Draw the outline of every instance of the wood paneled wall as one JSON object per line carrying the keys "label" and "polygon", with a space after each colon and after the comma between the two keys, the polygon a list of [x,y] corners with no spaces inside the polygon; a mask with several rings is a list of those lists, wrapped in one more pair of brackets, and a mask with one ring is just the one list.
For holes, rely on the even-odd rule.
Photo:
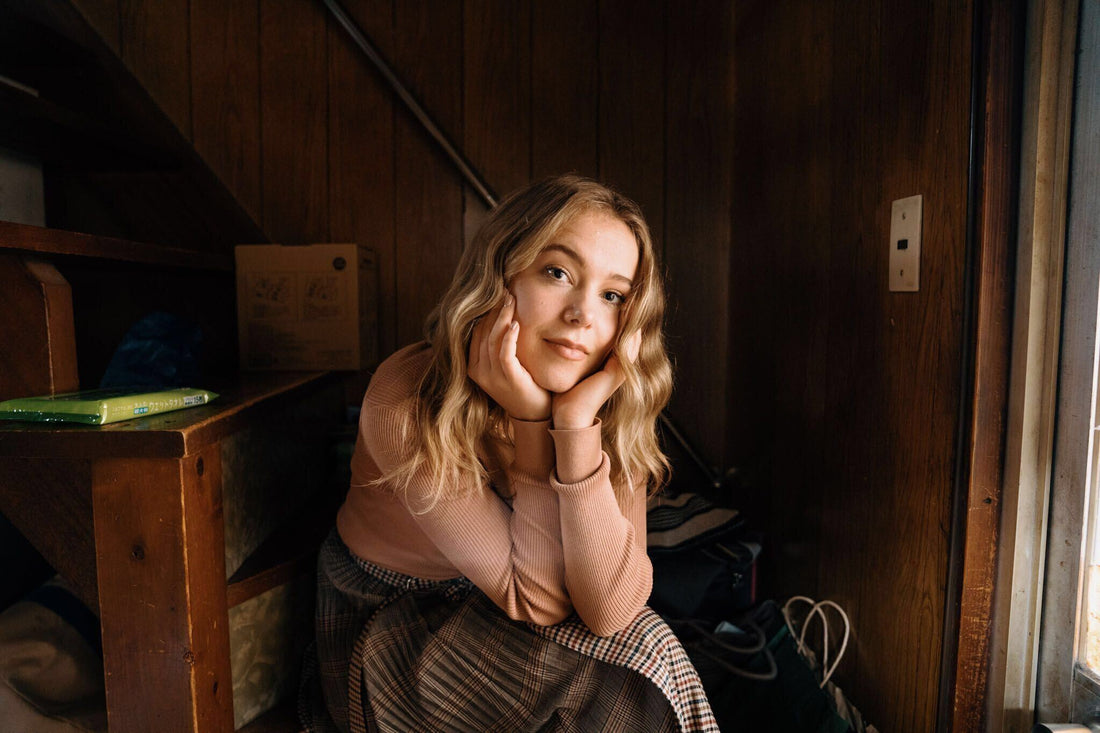
{"label": "wood paneled wall", "polygon": [[[607,179],[640,201],[665,252],[671,294],[669,328],[678,379],[672,415],[708,459],[720,467],[737,466],[745,491],[733,497],[767,533],[761,576],[763,594],[776,598],[796,593],[837,600],[850,612],[855,635],[838,679],[857,705],[885,732],[934,729],[943,637],[953,463],[959,398],[966,218],[971,14],[970,2],[619,0],[346,0],[350,12],[498,194],[548,172],[573,170]],[[286,242],[359,241],[378,250],[381,273],[381,337],[386,352],[414,339],[485,209],[317,3],[303,0],[76,0],[273,240]],[[890,201],[918,193],[925,197],[920,293],[887,292]]]}
{"label": "wood paneled wall", "polygon": [[[854,636],[839,681],[857,705],[883,731],[933,731],[936,724],[940,655],[944,626],[953,474],[962,362],[972,12],[969,2],[863,1],[781,2],[736,2],[732,265],[730,283],[730,456],[744,471],[746,506],[769,531],[763,576],[770,595],[802,594],[839,601],[852,617]],[[923,194],[923,234],[919,293],[887,291],[891,201]]]}
{"label": "wood paneled wall", "polygon": [[[572,170],[606,180],[640,202],[665,253],[670,286],[670,331],[679,383],[672,414],[712,464],[727,465],[726,379],[721,359],[727,339],[732,81],[732,8],[728,3],[618,0],[547,2],[535,0],[346,0],[345,6],[437,122],[500,196],[536,177]],[[381,271],[381,339],[385,353],[420,337],[424,318],[446,286],[462,248],[485,214],[484,206],[317,0],[76,0],[81,9],[271,237],[280,242],[357,241],[377,249]]]}

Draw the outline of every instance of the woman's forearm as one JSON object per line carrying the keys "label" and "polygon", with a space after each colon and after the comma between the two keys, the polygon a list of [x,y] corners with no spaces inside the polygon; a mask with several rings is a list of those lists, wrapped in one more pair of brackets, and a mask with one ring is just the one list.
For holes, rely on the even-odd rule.
{"label": "woman's forearm", "polygon": [[592,631],[599,635],[609,635],[623,629],[635,618],[647,601],[652,587],[652,568],[645,550],[644,490],[627,498],[629,519],[620,507],[609,479],[609,459],[602,453],[601,465],[594,474],[580,481],[569,484],[555,480],[551,482],[558,493],[566,586],[575,609]]}

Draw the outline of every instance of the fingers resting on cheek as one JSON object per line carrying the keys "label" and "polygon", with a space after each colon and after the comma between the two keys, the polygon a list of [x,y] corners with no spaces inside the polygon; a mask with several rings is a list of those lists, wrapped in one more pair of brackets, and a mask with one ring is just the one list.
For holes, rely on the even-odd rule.
{"label": "fingers resting on cheek", "polygon": [[504,303],[493,310],[475,327],[471,340],[467,375],[513,418],[528,421],[544,420],[550,416],[550,397],[548,392],[537,385],[516,356],[519,332],[518,323],[514,320],[515,300],[509,292]]}

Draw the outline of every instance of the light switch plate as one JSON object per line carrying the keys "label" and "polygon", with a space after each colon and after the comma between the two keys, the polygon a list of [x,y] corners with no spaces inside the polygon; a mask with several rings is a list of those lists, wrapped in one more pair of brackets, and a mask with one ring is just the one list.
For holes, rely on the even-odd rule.
{"label": "light switch plate", "polygon": [[917,195],[894,201],[892,205],[889,266],[889,291],[894,292],[915,292],[919,290],[920,260],[922,228],[922,195]]}

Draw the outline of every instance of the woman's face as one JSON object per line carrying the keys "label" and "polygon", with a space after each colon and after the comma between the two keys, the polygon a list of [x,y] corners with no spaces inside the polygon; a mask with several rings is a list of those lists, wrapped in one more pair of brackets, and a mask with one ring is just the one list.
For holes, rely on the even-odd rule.
{"label": "woman's face", "polygon": [[554,236],[532,264],[514,277],[509,287],[516,300],[516,319],[519,324],[517,357],[539,386],[553,393],[565,392],[602,366],[615,342],[619,327],[622,308],[629,295],[639,260],[638,246],[632,232],[621,220],[605,212],[596,211],[579,215]]}

